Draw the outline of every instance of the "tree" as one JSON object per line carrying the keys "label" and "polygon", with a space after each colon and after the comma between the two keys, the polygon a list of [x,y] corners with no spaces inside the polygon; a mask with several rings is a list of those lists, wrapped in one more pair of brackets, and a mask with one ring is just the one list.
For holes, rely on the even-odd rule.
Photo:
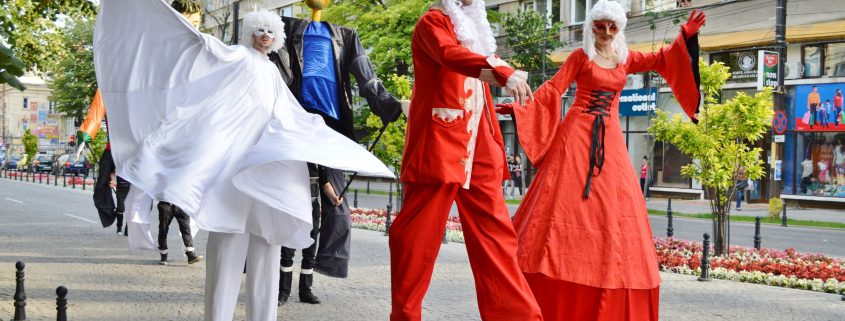
{"label": "tree", "polygon": [[694,124],[677,114],[670,118],[666,112],[658,110],[654,122],[648,130],[658,140],[673,144],[679,150],[693,159],[692,163],[682,167],[681,173],[700,182],[708,196],[714,223],[714,243],[715,255],[728,254],[727,229],[729,222],[730,204],[735,194],[738,173],[743,169],[747,179],[755,180],[764,177],[762,149],[749,147],[762,139],[770,126],[773,113],[772,91],[769,87],[751,97],[741,92],[734,98],[722,104],[718,104],[718,96],[722,87],[730,76],[729,69],[720,62],[709,65],[700,60],[701,87],[705,95],[705,103],[699,115],[699,124]]}
{"label": "tree", "polygon": [[101,127],[95,138],[91,142],[86,145],[89,146],[89,150],[87,153],[87,159],[92,160],[96,163],[102,156],[106,145],[108,141],[108,136],[105,130]]}
{"label": "tree", "polygon": [[64,55],[65,49],[61,46],[59,29],[56,22],[61,19],[74,19],[82,17],[93,17],[96,11],[95,0],[9,0],[0,2],[0,36],[16,56],[24,65],[26,70],[33,71],[46,71],[54,64],[56,57]]}
{"label": "tree", "polygon": [[[35,135],[31,133],[29,128],[27,128],[22,138],[24,147],[24,151],[26,156],[26,163],[28,163],[32,161],[37,153],[38,149],[38,139]],[[30,165],[29,169],[32,170],[32,168]],[[20,165],[17,167],[22,168]],[[23,164],[25,166],[28,164]]]}
{"label": "tree", "polygon": [[410,75],[411,57],[410,41],[412,33],[418,19],[427,10],[430,0],[349,0],[347,1],[339,1],[325,10],[322,16],[324,20],[337,25],[346,26],[358,29],[358,34],[363,46],[369,50],[369,55],[378,75],[383,78],[394,73],[403,76]]}
{"label": "tree", "polygon": [[[212,19],[217,24],[217,28],[220,32],[220,37],[219,37],[221,41],[226,41],[227,30],[230,23],[229,21],[232,17],[232,13],[231,6],[225,6],[217,10],[216,9],[216,14],[210,11],[206,10],[202,13],[203,17],[207,17]],[[210,30],[202,30],[205,32],[213,32]]]}
{"label": "tree", "polygon": [[[398,120],[388,125],[377,146],[373,149],[373,153],[383,162],[395,170],[396,174],[400,173],[401,165],[401,159],[404,148],[404,141],[407,124],[407,120],[403,115]],[[406,76],[391,75],[389,79],[385,84],[389,91],[393,93],[398,99],[409,99],[411,92],[411,84],[410,79]],[[374,114],[370,113],[366,119],[365,127],[371,132],[363,141],[371,145],[378,133],[379,129],[383,126],[380,118]]]}
{"label": "tree", "polygon": [[65,112],[70,118],[80,119],[84,117],[97,89],[97,82],[93,62],[93,35],[94,23],[93,19],[79,19],[69,23],[62,31],[62,46],[69,49],[67,55],[60,59],[57,65],[50,70],[54,78],[47,84],[51,91],[50,100],[55,102],[57,111]]}
{"label": "tree", "polygon": [[[543,71],[542,66],[554,66],[546,52],[563,45],[559,38],[562,22],[551,24],[538,12],[534,10],[520,10],[516,15],[504,14],[501,18],[505,32],[505,45],[514,52],[512,56],[506,58],[510,63],[524,70],[533,71]],[[541,76],[532,87],[538,86],[543,80]]]}
{"label": "tree", "polygon": [[19,81],[17,77],[24,75],[25,66],[24,63],[17,58],[12,51],[2,43],[0,43],[0,84],[8,84],[14,88],[22,91],[26,89],[26,86]]}

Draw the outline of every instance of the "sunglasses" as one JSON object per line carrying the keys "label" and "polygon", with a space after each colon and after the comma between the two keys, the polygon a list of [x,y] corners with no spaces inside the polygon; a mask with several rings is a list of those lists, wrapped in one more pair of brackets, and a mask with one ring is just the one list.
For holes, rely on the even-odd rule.
{"label": "sunglasses", "polygon": [[261,37],[265,35],[270,38],[273,39],[275,38],[275,33],[271,30],[267,30],[263,28],[259,28],[254,31],[254,35],[258,37]]}
{"label": "sunglasses", "polygon": [[593,24],[593,28],[594,32],[600,32],[610,34],[614,34],[618,33],[619,30],[615,22],[609,21],[594,21]]}

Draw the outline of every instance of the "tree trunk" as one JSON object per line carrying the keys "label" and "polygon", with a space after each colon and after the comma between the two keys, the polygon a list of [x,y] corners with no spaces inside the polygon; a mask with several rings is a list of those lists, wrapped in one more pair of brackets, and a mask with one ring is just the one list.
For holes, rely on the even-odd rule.
{"label": "tree trunk", "polygon": [[729,223],[727,214],[722,210],[720,214],[719,212],[713,214],[714,216],[714,240],[713,244],[715,256],[720,256],[728,254],[729,243],[728,240],[728,225]]}

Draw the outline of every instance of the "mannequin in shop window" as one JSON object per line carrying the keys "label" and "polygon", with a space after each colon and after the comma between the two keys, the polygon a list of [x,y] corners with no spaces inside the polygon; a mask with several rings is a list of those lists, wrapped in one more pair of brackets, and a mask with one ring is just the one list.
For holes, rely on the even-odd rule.
{"label": "mannequin in shop window", "polygon": [[806,159],[801,162],[802,169],[801,188],[803,193],[808,193],[808,189],[812,182],[812,178],[814,169],[813,167],[813,163],[811,159]]}

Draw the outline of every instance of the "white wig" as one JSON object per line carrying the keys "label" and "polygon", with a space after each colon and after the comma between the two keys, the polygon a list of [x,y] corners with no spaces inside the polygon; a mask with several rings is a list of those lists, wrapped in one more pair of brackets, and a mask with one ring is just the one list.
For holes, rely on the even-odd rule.
{"label": "white wig", "polygon": [[252,38],[256,30],[263,27],[266,30],[274,31],[275,39],[269,51],[275,51],[279,49],[283,46],[285,39],[284,24],[280,16],[263,9],[248,13],[243,19],[243,25],[239,36],[243,45],[249,48],[252,48]]}
{"label": "white wig", "polygon": [[497,48],[487,16],[487,14],[484,0],[474,0],[472,4],[464,7],[461,0],[440,0],[441,5],[453,24],[456,32],[457,38],[463,46],[468,48],[473,52],[486,56],[494,54]]}
{"label": "white wig", "polygon": [[596,54],[595,41],[595,36],[593,32],[593,21],[602,20],[610,20],[614,21],[619,30],[611,44],[611,46],[619,60],[619,63],[623,64],[627,61],[628,52],[624,30],[625,30],[627,22],[627,18],[625,10],[621,4],[615,1],[599,0],[591,9],[584,25],[583,34],[583,48],[589,59],[593,60]]}

